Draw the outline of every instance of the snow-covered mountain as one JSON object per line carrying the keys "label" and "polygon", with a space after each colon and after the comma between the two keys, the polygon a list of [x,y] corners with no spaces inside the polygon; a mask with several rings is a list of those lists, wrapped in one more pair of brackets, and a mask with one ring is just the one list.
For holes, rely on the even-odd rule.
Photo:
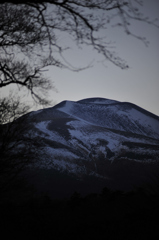
{"label": "snow-covered mountain", "polygon": [[[34,133],[40,136],[44,139],[46,154],[51,156],[52,161],[49,160],[50,165],[57,166],[64,169],[68,164],[70,168],[70,171],[77,171],[75,162],[83,161],[90,161],[94,158],[100,157],[106,159],[113,160],[118,157],[127,157],[126,153],[133,153],[135,152],[136,156],[129,157],[129,159],[140,161],[146,161],[154,159],[156,157],[156,148],[159,141],[159,117],[133,104],[100,98],[93,98],[89,99],[85,99],[77,102],[69,101],[64,101],[57,105],[51,108],[33,112],[29,116],[34,126]],[[44,163],[47,167],[46,159]],[[143,153],[146,157],[144,160]],[[66,162],[65,159],[69,159]]]}
{"label": "snow-covered mountain", "polygon": [[140,179],[145,177],[145,171],[148,175],[152,171],[156,170],[159,162],[159,117],[131,103],[112,100],[101,98],[90,98],[81,100],[76,102],[72,101],[64,101],[53,107],[29,113],[24,118],[29,126],[29,130],[27,133],[33,137],[37,137],[42,146],[39,149],[39,159],[34,166],[34,168],[49,170],[54,170],[71,174],[77,177],[77,179],[82,179],[87,176],[93,176],[104,181],[105,180],[109,186],[122,189],[128,188],[132,185],[137,184]]}

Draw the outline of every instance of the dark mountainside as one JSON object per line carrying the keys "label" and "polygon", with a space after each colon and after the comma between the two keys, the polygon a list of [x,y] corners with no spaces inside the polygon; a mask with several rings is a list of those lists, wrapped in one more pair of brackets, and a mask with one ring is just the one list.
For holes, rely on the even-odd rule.
{"label": "dark mountainside", "polygon": [[63,239],[67,236],[71,239],[89,239],[93,238],[106,239],[154,239],[158,236],[159,192],[159,117],[133,104],[100,98],[93,98],[76,101],[64,101],[53,107],[26,114],[11,124],[0,126],[1,168],[0,189],[1,193],[0,206],[0,218],[1,234],[10,237],[18,239]]}
{"label": "dark mountainside", "polygon": [[[69,198],[74,191],[80,192],[83,196],[92,192],[96,192],[100,193],[103,187],[107,187],[113,190],[130,191],[137,187],[140,187],[147,182],[151,182],[154,176],[158,176],[159,164],[159,117],[131,103],[123,102],[101,98],[88,98],[76,102],[70,101],[64,101],[53,107],[29,113],[16,121],[9,131],[9,139],[8,146],[13,146],[13,148],[9,147],[6,151],[13,158],[14,155],[21,160],[26,159],[27,166],[25,173],[28,183],[33,185],[40,195],[43,191],[53,198]],[[4,132],[1,130],[1,138],[3,143]],[[6,133],[7,126],[1,126]]]}

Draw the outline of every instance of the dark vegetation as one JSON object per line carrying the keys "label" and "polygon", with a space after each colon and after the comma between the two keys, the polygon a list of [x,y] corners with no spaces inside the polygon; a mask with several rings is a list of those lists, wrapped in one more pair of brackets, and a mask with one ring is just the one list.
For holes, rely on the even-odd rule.
{"label": "dark vegetation", "polygon": [[[5,234],[5,238],[28,239],[66,239],[66,237],[70,239],[122,239],[157,239],[159,236],[158,228],[159,220],[159,180],[158,175],[153,172],[151,179],[141,186],[134,187],[134,190],[128,191],[113,190],[104,186],[105,183],[94,177],[85,177],[84,181],[82,182],[65,172],[62,174],[56,170],[41,170],[24,175],[30,179],[30,184],[25,182],[25,178],[21,178],[13,188],[9,195],[4,198],[1,194],[0,203],[0,223],[1,235]],[[125,183],[130,179],[125,178],[124,172],[120,171],[118,162],[116,162],[116,166],[115,176],[118,172],[122,172]],[[140,166],[136,175],[142,174]],[[32,180],[37,181],[33,187],[31,186]],[[36,193],[34,187],[40,186]],[[52,188],[52,195],[50,195],[49,188]],[[125,171],[129,173],[128,166]],[[133,167],[130,164],[130,169]],[[38,178],[35,177],[37,173]],[[119,176],[116,179],[117,182]]]}
{"label": "dark vegetation", "polygon": [[12,237],[16,237],[16,239],[66,239],[66,237],[70,239],[132,239],[156,239],[159,235],[158,228],[159,218],[158,220],[159,208],[158,204],[159,198],[159,192],[154,194],[149,194],[143,189],[138,189],[135,191],[125,193],[121,191],[112,191],[105,187],[100,194],[92,193],[82,198],[79,193],[75,192],[69,199],[58,200],[52,199],[46,194],[39,197],[32,198],[20,204],[12,203],[4,203],[0,205],[0,218],[1,234],[5,234],[5,238]]}

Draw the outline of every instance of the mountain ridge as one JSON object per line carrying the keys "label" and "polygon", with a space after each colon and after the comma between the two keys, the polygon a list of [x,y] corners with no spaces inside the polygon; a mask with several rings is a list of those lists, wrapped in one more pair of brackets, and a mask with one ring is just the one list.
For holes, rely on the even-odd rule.
{"label": "mountain ridge", "polygon": [[[119,102],[115,100],[111,100],[102,98],[81,99],[77,102],[71,101],[63,101],[55,106],[29,113],[22,117],[25,125],[28,125],[27,131],[24,131],[24,135],[34,139],[38,139],[38,147],[36,152],[38,160],[28,166],[32,171],[45,173],[43,177],[47,179],[42,185],[44,189],[50,186],[49,191],[54,192],[51,189],[53,178],[50,173],[59,172],[59,176],[64,180],[64,173],[72,176],[75,182],[82,181],[89,178],[94,177],[99,184],[108,186],[114,189],[124,190],[128,190],[132,189],[134,185],[143,183],[151,173],[159,170],[159,117],[131,103]],[[42,181],[37,176],[36,185],[39,189],[38,182]],[[47,171],[49,173],[47,178],[46,175]]]}
{"label": "mountain ridge", "polygon": [[[120,158],[120,152],[129,150],[133,147],[130,147],[131,143],[134,147],[137,143],[140,148],[139,154],[143,152],[144,156],[149,153],[147,152],[158,144],[159,136],[159,117],[155,117],[136,105],[130,103],[126,104],[115,101],[101,98],[93,98],[89,99],[84,99],[76,102],[72,101],[64,101],[51,108],[43,110],[34,114],[38,120],[34,124],[35,129],[41,132],[41,134],[47,135],[44,141],[52,141],[54,147],[47,149],[55,158],[57,163],[57,158],[65,159],[67,154],[68,154],[74,163],[72,156],[74,156],[76,163],[80,157],[85,161],[91,161],[91,156],[96,156],[96,159],[102,153],[106,160],[108,155],[112,157],[107,158],[113,160],[113,156]],[[148,146],[150,149],[141,149],[141,144]],[[109,104],[105,104],[105,102],[109,102]],[[135,110],[135,118],[133,115]],[[114,108],[115,105],[118,109]]]}
{"label": "mountain ridge", "polygon": [[[111,104],[104,104],[100,105],[100,104],[97,105],[93,103],[93,104],[88,103],[89,99],[87,99],[87,103],[83,102],[86,100],[82,100],[82,105],[80,100],[76,102],[70,101],[64,101],[56,106],[55,105],[55,109],[57,109],[68,114],[77,118],[80,118],[84,120],[93,124],[113,129],[124,130],[125,126],[121,123],[127,120],[126,126],[128,126],[129,122],[130,122],[132,126],[132,116],[136,115],[140,113],[140,115],[138,118],[136,117],[133,122],[134,128],[138,129],[137,133],[141,132],[142,127],[143,128],[141,124],[135,122],[144,116],[140,116],[145,115],[151,118],[152,120],[152,117],[155,125],[155,121],[156,119],[158,128],[155,126],[155,131],[152,132],[158,131],[156,135],[158,140],[159,134],[159,129],[158,132],[159,127],[158,123],[159,119],[156,115],[154,115],[143,109],[133,104],[127,103],[122,103],[115,101],[115,104],[111,99]],[[115,117],[117,122],[118,121],[122,118],[120,122],[120,128],[118,123],[115,125],[118,125],[118,129],[116,126],[111,126],[110,122],[114,123],[115,121]],[[102,122],[99,123],[99,119],[98,121],[93,121],[97,118],[96,114],[100,115],[100,119],[102,116]],[[148,123],[148,118],[146,120]],[[108,100],[106,99],[106,101],[110,101]],[[89,118],[89,114],[90,112],[90,116]],[[126,112],[129,111],[128,113]],[[134,111],[135,113],[132,112]],[[130,120],[128,119],[131,118]]]}

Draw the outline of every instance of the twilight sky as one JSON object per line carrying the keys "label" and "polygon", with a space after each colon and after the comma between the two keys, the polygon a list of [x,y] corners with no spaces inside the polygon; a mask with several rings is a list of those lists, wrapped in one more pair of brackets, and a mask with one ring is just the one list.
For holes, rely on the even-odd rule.
{"label": "twilight sky", "polygon": [[[93,66],[80,72],[73,72],[67,69],[59,69],[55,67],[49,67],[47,72],[45,73],[54,84],[58,91],[51,91],[48,95],[50,100],[55,104],[56,104],[64,100],[68,100],[77,101],[84,98],[97,97],[101,97],[121,101],[125,101],[133,103],[159,116],[159,28],[144,23],[136,22],[131,22],[131,30],[137,35],[144,37],[150,42],[148,47],[141,41],[131,36],[126,35],[123,30],[118,27],[110,27],[101,34],[107,36],[108,41],[112,40],[112,46],[116,48],[113,49],[120,57],[126,61],[129,66],[129,69],[123,70],[107,61],[103,64],[102,62],[103,58],[102,55],[98,55],[92,48],[84,47],[82,50],[78,49],[68,36],[60,36],[59,41],[65,46],[69,46],[72,48],[63,55],[74,67],[84,67],[93,61]],[[159,17],[159,0],[143,0],[144,4],[142,11],[145,15],[150,17],[151,20]],[[0,94],[8,95],[8,89],[5,87]]]}
{"label": "twilight sky", "polygon": [[[102,60],[102,56],[97,55],[91,48],[83,48],[83,50],[79,50],[71,45],[72,49],[67,51],[66,58],[75,66],[80,67],[85,66],[93,60],[93,67],[87,69],[79,72],[72,72],[66,69],[58,69],[54,67],[50,67],[47,75],[53,82],[58,91],[57,93],[53,91],[49,97],[56,103],[66,100],[71,100],[76,101],[84,98],[95,97],[100,97],[122,101],[126,101],[131,102],[159,116],[159,29],[145,23],[132,23],[132,30],[135,33],[147,38],[150,43],[147,48],[142,41],[127,35],[120,29],[118,27],[107,29],[105,33],[114,44],[115,50],[119,55],[122,58],[127,61],[130,69],[124,70],[117,67],[108,61],[104,65],[99,61]],[[159,16],[159,0],[144,0],[143,12],[153,19]],[[72,44],[68,38],[64,39],[66,45]]]}

